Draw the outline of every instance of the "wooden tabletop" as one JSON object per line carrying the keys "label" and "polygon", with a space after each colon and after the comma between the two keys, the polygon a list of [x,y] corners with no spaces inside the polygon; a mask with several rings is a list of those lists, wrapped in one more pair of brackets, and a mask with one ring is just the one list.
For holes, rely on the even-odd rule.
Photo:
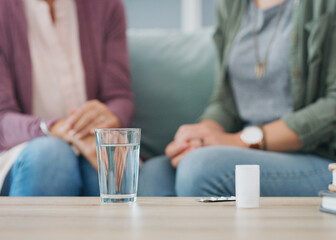
{"label": "wooden tabletop", "polygon": [[119,203],[101,206],[99,198],[17,198],[1,197],[0,202],[0,240],[15,239],[58,239],[90,239],[94,240],[111,239],[144,239],[148,240],[153,239],[157,240],[196,239],[208,240],[219,239],[259,239],[302,239],[309,240],[336,239],[336,215],[322,213],[317,210],[321,200],[317,198],[261,198],[261,208],[255,209],[236,209],[235,203],[198,203],[192,198],[139,198],[137,202],[132,204]]}

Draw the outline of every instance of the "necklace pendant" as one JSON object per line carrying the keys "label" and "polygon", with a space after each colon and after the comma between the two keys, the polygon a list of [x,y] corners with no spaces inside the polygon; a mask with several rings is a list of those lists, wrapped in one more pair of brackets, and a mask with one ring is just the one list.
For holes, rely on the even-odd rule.
{"label": "necklace pendant", "polygon": [[262,63],[256,63],[255,70],[256,76],[259,78],[261,78],[265,75],[267,66],[266,62]]}

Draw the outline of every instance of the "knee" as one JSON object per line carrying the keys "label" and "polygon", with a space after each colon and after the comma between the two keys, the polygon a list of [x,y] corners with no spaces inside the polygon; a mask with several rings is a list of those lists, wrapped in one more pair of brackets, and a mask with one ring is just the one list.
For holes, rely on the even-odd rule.
{"label": "knee", "polygon": [[142,177],[150,179],[156,179],[164,172],[173,167],[171,166],[170,162],[170,159],[165,156],[161,156],[153,158],[146,162],[142,165],[140,170]]}
{"label": "knee", "polygon": [[204,149],[199,149],[201,150],[196,150],[187,155],[180,163],[177,168],[176,179],[176,185],[175,185],[177,196],[203,196],[204,194],[202,191],[202,185],[206,182],[207,174],[204,170],[204,168],[206,165],[207,158],[203,155]]}
{"label": "knee", "polygon": [[175,195],[174,189],[175,177],[175,170],[170,163],[170,159],[164,156],[160,156],[162,157],[157,157],[150,160],[146,162],[142,165],[140,169],[139,182],[139,187],[138,196],[171,196]]}
{"label": "knee", "polygon": [[31,141],[22,152],[17,159],[16,164],[21,168],[29,168],[32,170],[42,169],[44,171],[51,168],[54,172],[61,168],[62,169],[72,168],[79,164],[74,161],[76,157],[69,144],[58,138],[52,137],[40,137]]}
{"label": "knee", "polygon": [[235,157],[237,149],[222,147],[206,147],[194,151],[187,155],[180,163],[177,169],[176,184],[176,192],[178,196],[208,196],[229,195],[233,194],[234,188],[234,178],[235,174],[234,172],[236,161]]}
{"label": "knee", "polygon": [[82,184],[79,169],[79,164],[76,156],[69,145],[60,139],[51,137],[41,137],[30,142],[20,155],[13,166],[11,172],[11,179],[10,196],[77,196],[81,190]]}

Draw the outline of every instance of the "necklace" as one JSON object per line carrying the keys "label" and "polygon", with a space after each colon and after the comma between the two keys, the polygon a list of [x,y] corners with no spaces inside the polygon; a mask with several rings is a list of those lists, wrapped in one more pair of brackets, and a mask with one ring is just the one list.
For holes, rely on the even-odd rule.
{"label": "necklace", "polygon": [[256,77],[261,78],[265,75],[267,68],[268,58],[271,46],[274,41],[279,25],[282,16],[284,11],[285,2],[281,4],[281,8],[278,14],[278,16],[275,28],[272,36],[266,51],[266,53],[263,61],[261,61],[259,54],[258,33],[257,29],[258,15],[258,10],[256,6],[255,5],[254,24],[253,34],[254,36],[254,47],[256,63],[255,68]]}

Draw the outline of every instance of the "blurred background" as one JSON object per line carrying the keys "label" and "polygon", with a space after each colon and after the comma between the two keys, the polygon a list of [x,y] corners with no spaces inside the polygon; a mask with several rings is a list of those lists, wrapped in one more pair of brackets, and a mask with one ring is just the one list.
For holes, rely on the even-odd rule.
{"label": "blurred background", "polygon": [[215,19],[214,16],[215,0],[123,0],[125,5],[128,21],[128,27],[132,29],[151,29],[155,28],[166,29],[180,29],[187,32],[191,32],[203,27],[210,27],[214,26]]}

